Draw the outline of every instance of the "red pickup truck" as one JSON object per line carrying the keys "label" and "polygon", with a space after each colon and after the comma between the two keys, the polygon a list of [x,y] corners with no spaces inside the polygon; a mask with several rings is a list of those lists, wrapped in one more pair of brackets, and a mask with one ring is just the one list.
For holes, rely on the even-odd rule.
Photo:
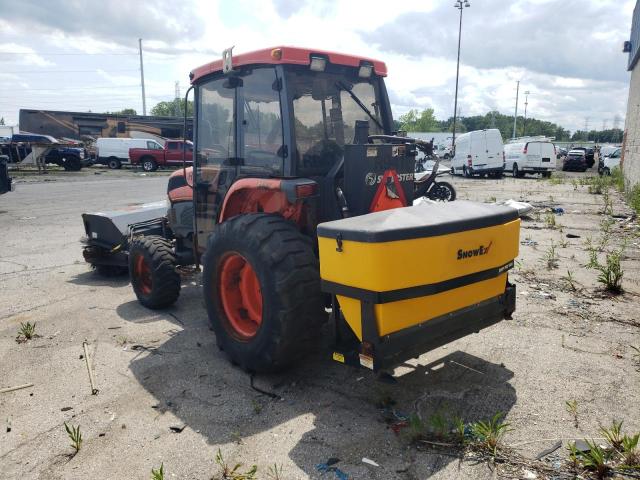
{"label": "red pickup truck", "polygon": [[[184,141],[180,140],[167,140],[164,147],[154,140],[149,140],[147,143],[147,148],[129,148],[129,158],[132,165],[136,165],[140,164],[145,171],[155,171],[160,166],[181,166],[182,162]],[[185,157],[186,162],[191,165],[193,158],[193,143],[186,140]]]}

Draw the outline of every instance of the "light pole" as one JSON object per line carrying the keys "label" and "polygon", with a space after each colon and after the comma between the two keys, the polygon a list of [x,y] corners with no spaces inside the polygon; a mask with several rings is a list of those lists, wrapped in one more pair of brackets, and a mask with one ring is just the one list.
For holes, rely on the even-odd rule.
{"label": "light pole", "polygon": [[516,99],[515,108],[514,119],[513,134],[512,138],[514,139],[516,138],[517,120],[518,101],[519,97],[519,87],[520,81],[517,81]]}
{"label": "light pole", "polygon": [[461,39],[462,17],[462,13],[464,8],[470,7],[469,0],[456,0],[454,6],[456,8],[460,10],[459,19],[459,33],[458,42],[457,57],[456,80],[455,91],[454,108],[453,125],[452,144],[452,148],[455,152],[456,123],[457,117],[457,101],[458,93],[459,75],[460,53]]}
{"label": "light pole", "polygon": [[523,137],[526,136],[526,129],[527,113],[528,99],[528,95],[531,93],[528,90],[524,92],[525,96],[525,104],[524,102],[525,108],[524,113],[523,132]]}

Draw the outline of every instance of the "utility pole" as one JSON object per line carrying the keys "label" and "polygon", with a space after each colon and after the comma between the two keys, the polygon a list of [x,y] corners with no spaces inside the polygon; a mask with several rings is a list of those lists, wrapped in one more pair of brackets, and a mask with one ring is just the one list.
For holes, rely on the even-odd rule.
{"label": "utility pole", "polygon": [[514,122],[513,131],[513,136],[511,136],[515,139],[516,138],[517,118],[518,105],[519,93],[519,85],[520,81],[517,81],[516,101],[515,106]]}
{"label": "utility pole", "polygon": [[180,105],[181,101],[179,81],[175,81],[175,91],[174,110],[174,114],[176,117],[180,116],[180,109],[181,111]]}
{"label": "utility pole", "polygon": [[459,19],[459,31],[458,44],[457,57],[456,80],[455,91],[454,104],[453,127],[452,144],[452,148],[455,152],[456,127],[457,117],[457,102],[458,94],[459,74],[460,56],[461,38],[462,20],[462,16],[463,8],[470,7],[469,0],[456,0],[454,7],[460,10]]}
{"label": "utility pole", "polygon": [[147,116],[146,107],[145,84],[144,79],[143,61],[142,46],[142,40],[143,39],[139,38],[139,54],[140,64],[141,86],[142,99],[143,111],[143,115]]}
{"label": "utility pole", "polygon": [[528,90],[524,92],[525,96],[525,104],[524,102],[525,108],[524,113],[523,132],[523,137],[526,136],[526,129],[527,113],[528,99],[528,95],[531,93]]}

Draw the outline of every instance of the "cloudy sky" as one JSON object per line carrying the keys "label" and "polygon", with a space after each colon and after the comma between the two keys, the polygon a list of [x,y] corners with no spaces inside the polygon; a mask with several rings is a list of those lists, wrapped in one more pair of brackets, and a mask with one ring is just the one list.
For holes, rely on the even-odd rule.
{"label": "cloudy sky", "polygon": [[[156,102],[173,98],[177,81],[184,93],[191,68],[218,58],[223,49],[234,44],[236,53],[277,45],[293,45],[339,51],[378,58],[388,64],[387,84],[395,117],[412,108],[434,107],[437,118],[445,119],[453,114],[458,18],[453,0],[406,0],[398,2],[371,0],[119,0],[0,0],[0,115],[10,124],[16,124],[20,107],[97,112],[132,107],[142,113],[137,39],[143,38],[148,111]],[[470,0],[471,7],[463,10],[463,22],[459,106],[462,115],[483,114],[492,109],[512,115],[515,104],[516,81],[521,80],[521,92],[529,90],[528,115],[556,122],[572,130],[584,128],[586,120],[590,129],[610,128],[625,115],[629,76],[621,44],[629,37],[634,0]],[[521,95],[520,113],[525,106]]]}

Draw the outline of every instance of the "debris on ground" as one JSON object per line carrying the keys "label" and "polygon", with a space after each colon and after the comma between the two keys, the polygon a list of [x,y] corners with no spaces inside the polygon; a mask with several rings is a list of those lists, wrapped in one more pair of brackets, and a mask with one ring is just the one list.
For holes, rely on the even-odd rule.
{"label": "debris on ground", "polygon": [[33,387],[34,385],[33,383],[29,383],[27,384],[19,385],[17,386],[0,389],[0,394],[5,393],[6,393],[22,389]]}
{"label": "debris on ground", "polygon": [[374,461],[368,458],[364,457],[362,459],[363,464],[364,463],[372,466],[379,467],[380,465]]}

